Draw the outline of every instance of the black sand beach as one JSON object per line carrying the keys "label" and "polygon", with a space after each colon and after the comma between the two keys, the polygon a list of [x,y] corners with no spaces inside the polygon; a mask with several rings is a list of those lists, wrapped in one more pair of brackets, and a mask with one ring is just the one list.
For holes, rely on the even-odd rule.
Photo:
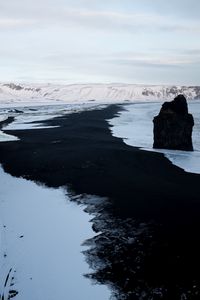
{"label": "black sand beach", "polygon": [[3,127],[3,126],[8,125],[8,124],[13,122],[14,121],[14,117],[9,117],[5,120],[0,122],[0,129],[4,128]]}
{"label": "black sand beach", "polygon": [[10,131],[6,132],[19,137],[20,141],[0,144],[0,160],[5,170],[15,176],[22,176],[28,179],[41,182],[50,187],[56,187],[67,185],[77,193],[85,193],[109,197],[114,203],[120,214],[150,219],[159,217],[170,213],[170,218],[174,218],[171,212],[180,216],[190,209],[200,205],[199,190],[199,184],[200,176],[186,173],[172,164],[161,154],[142,151],[136,148],[125,145],[121,139],[112,136],[106,120],[114,116],[119,111],[120,107],[114,105],[102,110],[90,111],[68,115],[43,122],[51,126],[60,126],[55,128]]}
{"label": "black sand beach", "polygon": [[[172,291],[163,298],[140,298],[144,299],[180,299],[181,292],[176,290],[182,286],[187,290],[200,283],[199,233],[200,223],[200,197],[199,193],[200,175],[190,174],[173,165],[161,154],[143,151],[137,148],[128,146],[120,139],[112,136],[107,120],[117,114],[121,107],[116,105],[112,105],[102,110],[87,111],[59,117],[49,121],[45,121],[46,124],[59,127],[34,130],[21,130],[5,132],[19,137],[21,141],[0,143],[0,162],[6,171],[14,176],[21,177],[42,183],[50,187],[68,186],[74,194],[88,194],[106,197],[112,202],[113,215],[122,219],[130,218],[139,222],[155,224],[159,228],[154,234],[154,242],[151,240],[151,247],[146,245],[143,250],[147,252],[142,268],[143,272],[139,274],[137,279],[132,275],[130,280],[133,286],[134,280],[140,279],[152,286],[166,286]],[[129,248],[125,254],[131,256],[134,250]],[[185,299],[200,299],[192,292],[192,298],[182,298]],[[114,284],[121,279],[113,279]],[[140,299],[132,296],[128,299]],[[116,273],[121,270],[119,266]]]}

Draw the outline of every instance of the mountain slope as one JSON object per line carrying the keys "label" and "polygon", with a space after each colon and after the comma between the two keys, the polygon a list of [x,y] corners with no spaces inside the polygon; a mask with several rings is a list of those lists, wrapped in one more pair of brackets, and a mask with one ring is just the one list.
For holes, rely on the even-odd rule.
{"label": "mountain slope", "polygon": [[78,84],[66,85],[44,84],[24,84],[4,83],[0,83],[0,103],[23,102],[28,102],[32,101],[36,102],[53,101],[79,102],[94,101],[106,102],[113,101],[111,102],[134,101],[146,101],[171,100],[178,94],[184,94],[188,100],[200,99],[200,86],[154,86],[127,84]]}

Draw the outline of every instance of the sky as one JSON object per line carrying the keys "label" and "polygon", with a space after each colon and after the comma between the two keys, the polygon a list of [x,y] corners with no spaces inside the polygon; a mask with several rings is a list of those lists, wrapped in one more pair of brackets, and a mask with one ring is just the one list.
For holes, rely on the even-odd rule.
{"label": "sky", "polygon": [[161,84],[200,85],[199,79],[200,67],[200,20],[199,16],[200,6],[200,0],[82,0],[0,0],[0,81],[70,83],[124,83]]}

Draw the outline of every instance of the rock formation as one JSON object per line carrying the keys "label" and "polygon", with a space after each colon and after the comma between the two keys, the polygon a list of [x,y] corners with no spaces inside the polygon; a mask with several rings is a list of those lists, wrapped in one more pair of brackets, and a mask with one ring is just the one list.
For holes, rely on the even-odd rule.
{"label": "rock formation", "polygon": [[153,121],[154,125],[154,142],[153,147],[156,148],[170,149],[191,151],[193,150],[192,139],[192,131],[194,123],[193,116],[188,113],[188,108],[186,98],[182,95],[178,95],[173,101],[169,102],[165,102],[162,106],[159,115],[155,117]]}

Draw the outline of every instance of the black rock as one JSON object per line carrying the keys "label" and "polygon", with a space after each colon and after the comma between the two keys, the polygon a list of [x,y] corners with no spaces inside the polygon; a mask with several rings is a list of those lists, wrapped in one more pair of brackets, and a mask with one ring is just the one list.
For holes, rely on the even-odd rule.
{"label": "black rock", "polygon": [[188,108],[186,98],[182,95],[178,95],[173,101],[169,102],[165,102],[162,106],[159,115],[155,117],[153,121],[154,125],[154,142],[153,147],[156,148],[169,149],[180,150],[193,151],[192,138],[192,131],[194,124],[194,120],[192,115],[188,113]]}
{"label": "black rock", "polygon": [[12,109],[8,111],[10,112],[8,113],[23,113],[23,111],[21,110],[16,109]]}

